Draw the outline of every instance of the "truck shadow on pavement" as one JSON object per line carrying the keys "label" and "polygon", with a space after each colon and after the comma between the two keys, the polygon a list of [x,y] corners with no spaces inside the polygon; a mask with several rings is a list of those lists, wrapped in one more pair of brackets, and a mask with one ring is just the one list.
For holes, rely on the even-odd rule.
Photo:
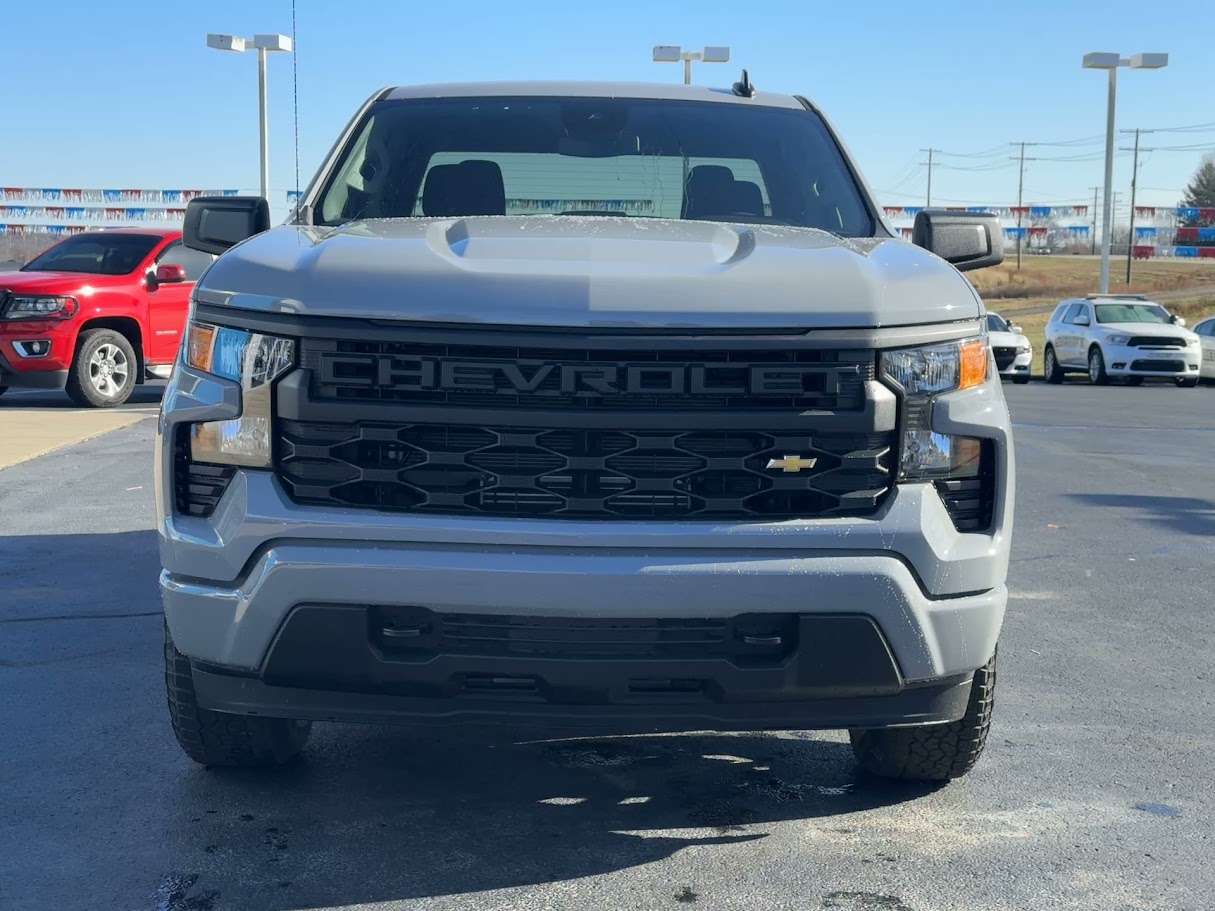
{"label": "truck shadow on pavement", "polygon": [[1202,536],[1215,536],[1215,501],[1190,497],[1134,495],[1126,494],[1068,494],[1069,498],[1091,506],[1131,511],[1138,513],[1137,519],[1183,534]]}
{"label": "truck shadow on pavement", "polygon": [[[847,741],[839,733],[723,734],[547,739],[512,731],[319,725],[299,762],[266,773],[203,769],[187,761],[173,741],[164,696],[156,534],[149,530],[116,533],[0,537],[0,702],[13,707],[0,748],[9,815],[0,844],[10,871],[28,871],[12,884],[16,907],[77,907],[103,883],[123,908],[135,894],[163,911],[339,907],[555,883],[643,867],[689,848],[717,846],[708,858],[752,875],[774,856],[760,847],[778,822],[802,820],[807,861],[813,863],[816,843],[836,851],[856,830],[847,815],[915,800],[935,790],[858,778]],[[639,905],[694,901],[697,882],[656,882],[650,871],[638,875]],[[51,887],[39,876],[45,870],[63,870]]]}
{"label": "truck shadow on pavement", "polygon": [[[241,898],[243,907],[286,909],[370,904],[574,880],[644,866],[691,847],[717,846],[737,849],[713,856],[715,862],[754,870],[762,858],[747,847],[769,836],[768,824],[791,820],[815,820],[813,835],[837,844],[856,831],[843,816],[927,795],[931,788],[898,786],[856,778],[847,744],[810,734],[775,736],[705,734],[511,743],[484,735],[331,726],[299,764],[273,774],[184,771],[179,786],[179,803],[187,809],[175,826],[174,841],[189,845],[196,867],[222,893],[224,883],[262,878],[256,899]],[[698,891],[695,881],[664,883],[662,893],[638,900],[646,906]],[[805,847],[813,858],[813,836]]]}

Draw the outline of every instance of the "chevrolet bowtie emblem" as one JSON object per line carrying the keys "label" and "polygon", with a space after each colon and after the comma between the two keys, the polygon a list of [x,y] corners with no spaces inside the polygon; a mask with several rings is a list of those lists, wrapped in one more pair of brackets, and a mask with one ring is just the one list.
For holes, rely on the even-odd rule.
{"label": "chevrolet bowtie emblem", "polygon": [[769,459],[766,469],[779,469],[784,472],[795,473],[804,469],[808,470],[814,467],[817,460],[813,458],[804,458],[794,455],[786,455],[781,459]]}

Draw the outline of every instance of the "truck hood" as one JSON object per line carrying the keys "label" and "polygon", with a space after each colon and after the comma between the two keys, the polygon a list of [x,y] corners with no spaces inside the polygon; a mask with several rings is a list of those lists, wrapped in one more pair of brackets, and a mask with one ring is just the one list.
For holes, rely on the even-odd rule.
{"label": "truck hood", "polygon": [[847,239],[814,229],[670,220],[564,216],[502,216],[449,219],[404,219],[357,222],[337,228],[286,225],[267,231],[229,250],[210,267],[197,287],[199,300],[249,309],[297,314],[451,323],[575,327],[685,328],[868,328],[977,319],[981,303],[971,284],[946,262],[904,241],[888,238]]}

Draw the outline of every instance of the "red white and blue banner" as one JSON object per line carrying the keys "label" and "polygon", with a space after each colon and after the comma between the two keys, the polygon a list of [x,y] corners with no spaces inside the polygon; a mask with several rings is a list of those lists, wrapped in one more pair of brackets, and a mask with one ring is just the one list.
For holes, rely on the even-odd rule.
{"label": "red white and blue banner", "polygon": [[149,205],[181,205],[199,196],[239,196],[241,191],[233,189],[218,190],[154,189],[88,189],[66,188],[15,188],[5,187],[0,189],[0,198],[7,203],[25,203],[33,205],[51,203],[69,204],[80,203],[128,204],[133,203]]}

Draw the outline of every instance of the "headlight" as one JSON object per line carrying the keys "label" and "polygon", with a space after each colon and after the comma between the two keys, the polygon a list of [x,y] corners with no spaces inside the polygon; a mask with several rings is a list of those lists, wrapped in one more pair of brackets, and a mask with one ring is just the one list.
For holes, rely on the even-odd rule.
{"label": "headlight", "polygon": [[1027,342],[1018,343],[1017,350],[1018,354],[1025,353],[1031,351],[1031,345]]}
{"label": "headlight", "polygon": [[1105,339],[1108,344],[1121,346],[1128,344],[1130,340],[1130,336],[1125,334],[1109,334]]}
{"label": "headlight", "polygon": [[78,303],[75,298],[68,296],[32,296],[21,295],[13,296],[3,314],[4,318],[12,320],[25,319],[66,319],[72,317],[78,311]]}
{"label": "headlight", "polygon": [[1187,347],[1198,347],[1201,343],[1199,338],[1196,334],[1186,339],[1188,340],[1186,342]]}
{"label": "headlight", "polygon": [[242,412],[239,418],[195,424],[190,427],[191,458],[195,461],[265,468],[272,464],[271,426],[272,419],[271,396],[274,381],[288,371],[294,363],[295,345],[292,339],[193,322],[189,326],[182,356],[185,363],[192,368],[240,383],[242,392]]}
{"label": "headlight", "polygon": [[921,480],[976,477],[979,473],[982,445],[980,439],[936,433],[929,427],[932,399],[938,394],[976,387],[988,379],[990,350],[987,338],[982,337],[917,348],[882,352],[881,373],[903,391],[904,427],[900,450],[900,480]]}
{"label": "headlight", "polygon": [[977,338],[924,347],[883,352],[881,362],[883,375],[898,384],[908,396],[937,393],[970,388],[981,384],[987,379],[990,356],[990,348],[986,338]]}

